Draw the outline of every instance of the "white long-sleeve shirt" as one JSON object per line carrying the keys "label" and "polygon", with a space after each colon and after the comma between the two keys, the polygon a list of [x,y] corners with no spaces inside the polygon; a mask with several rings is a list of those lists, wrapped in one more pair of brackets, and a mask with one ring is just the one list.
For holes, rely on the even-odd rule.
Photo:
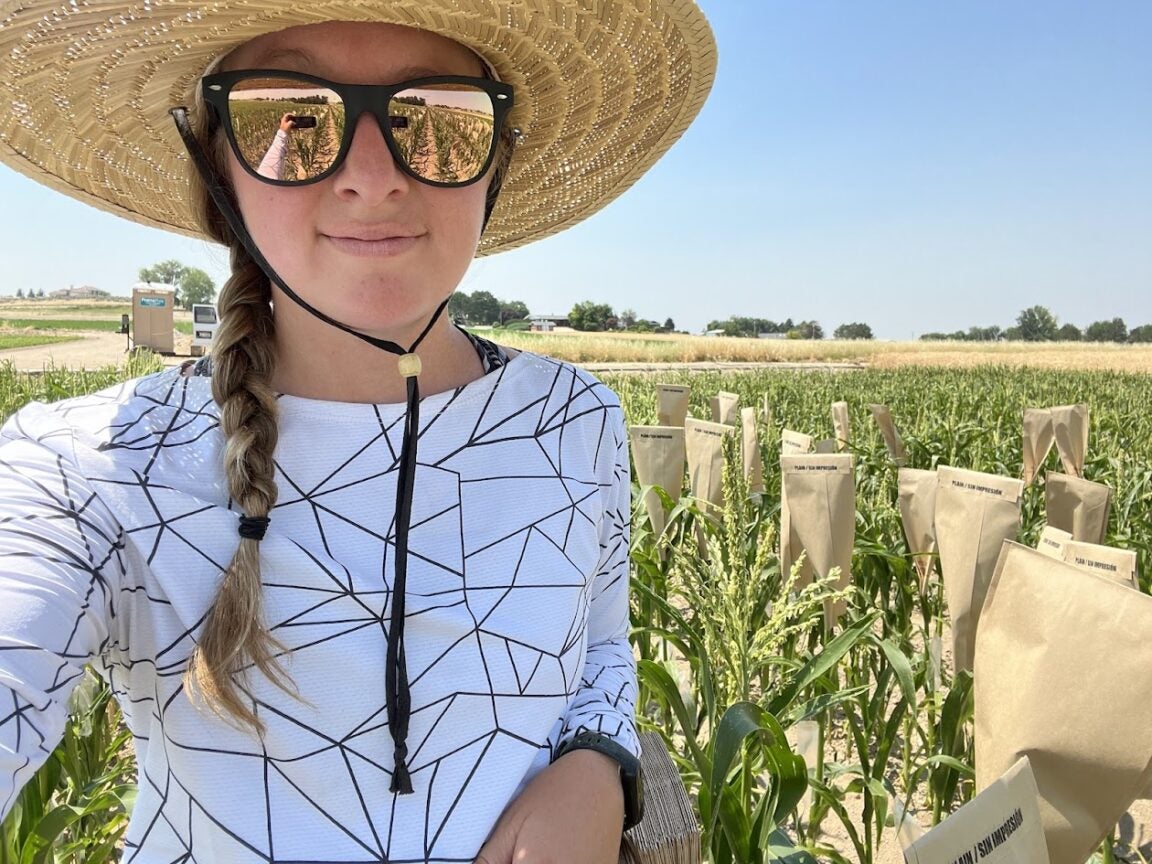
{"label": "white long-sleeve shirt", "polygon": [[634,721],[635,667],[627,636],[629,477],[623,418],[615,395],[589,375],[558,361],[524,353],[474,383],[423,399],[409,554],[405,647],[412,699],[409,757],[414,795],[389,792],[393,748],[386,720],[384,674],[392,571],[394,494],[404,406],[323,402],[282,395],[276,463],[279,495],[261,551],[265,622],[291,653],[283,660],[304,701],[294,700],[254,670],[243,686],[268,730],[263,742],[189,702],[181,677],[239,535],[221,467],[222,436],[208,378],[183,378],[172,370],[60,404],[28,406],[8,421],[0,439],[0,817],[62,736],[68,695],[89,662],[110,682],[134,737],[141,787],[126,839],[125,862],[471,862],[508,802],[547,764],[557,743],[583,729],[600,730],[639,753]]}

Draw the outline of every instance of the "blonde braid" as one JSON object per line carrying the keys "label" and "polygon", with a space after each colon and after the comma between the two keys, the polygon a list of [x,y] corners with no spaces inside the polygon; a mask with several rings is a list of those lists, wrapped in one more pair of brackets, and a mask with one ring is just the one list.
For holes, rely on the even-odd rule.
{"label": "blonde braid", "polygon": [[[214,399],[220,407],[220,426],[225,439],[223,463],[230,495],[240,513],[251,518],[267,517],[278,496],[274,476],[274,453],[278,436],[276,395],[269,384],[275,363],[275,334],[269,280],[228,227],[211,200],[201,179],[193,171],[190,176],[191,190],[198,219],[206,234],[230,247],[231,276],[221,290],[218,305],[220,323],[212,349],[212,386]],[[287,649],[267,630],[262,616],[263,596],[258,540],[241,538],[207,616],[184,678],[186,689],[200,695],[215,714],[263,734],[264,726],[240,691],[236,678],[251,664],[291,696],[300,697],[276,657]],[[220,177],[227,177],[227,145],[222,134],[212,134],[202,126],[196,132]],[[206,112],[199,110],[196,117],[204,119]]]}

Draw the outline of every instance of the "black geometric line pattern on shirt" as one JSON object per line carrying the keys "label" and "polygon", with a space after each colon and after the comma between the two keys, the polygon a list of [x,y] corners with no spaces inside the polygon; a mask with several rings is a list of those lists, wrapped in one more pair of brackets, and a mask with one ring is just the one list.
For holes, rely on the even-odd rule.
{"label": "black geometric line pattern on shirt", "polygon": [[[195,860],[191,841],[194,810],[260,860],[282,862],[273,849],[273,801],[276,794],[285,795],[290,787],[364,851],[367,861],[430,860],[442,832],[447,829],[456,801],[445,809],[438,824],[426,821],[424,859],[390,857],[376,820],[395,816],[395,798],[390,813],[374,812],[361,791],[360,774],[367,768],[389,774],[383,751],[375,756],[355,748],[356,739],[387,729],[384,705],[377,706],[340,738],[307,726],[246,690],[262,717],[274,716],[316,737],[316,748],[298,757],[303,760],[337,755],[346,770],[345,780],[356,793],[372,841],[345,826],[348,813],[331,813],[294,783],[283,762],[261,751],[218,751],[229,756],[259,758],[262,765],[266,848],[260,847],[260,839],[240,837],[215,815],[202,808],[178,776],[169,769],[161,778],[142,767],[140,780],[156,789],[160,801],[152,820],[126,849],[124,861],[130,863],[162,821],[186,852],[179,860]],[[462,555],[460,563],[495,546],[519,545],[517,563],[524,557],[530,539],[540,537],[567,559],[566,542],[577,519],[591,521],[581,507],[601,490],[564,473],[563,438],[567,426],[576,420],[599,413],[601,426],[598,444],[609,434],[616,453],[602,455],[598,446],[593,458],[615,457],[614,482],[628,469],[619,462],[624,446],[610,421],[611,406],[600,400],[595,384],[568,374],[558,365],[550,390],[538,399],[505,416],[489,417],[486,410],[499,389],[498,383],[478,413],[472,434],[454,451],[443,454],[429,466],[443,469],[465,449],[534,440],[566,493],[568,504]],[[170,492],[176,499],[180,491],[149,480],[149,473],[165,451],[187,446],[214,432],[217,422],[211,399],[190,406],[188,390],[177,379],[163,399],[144,398],[152,404],[134,418],[109,425],[104,452],[119,450],[148,452],[144,470],[134,472],[132,482],[96,479],[94,483],[134,487],[140,503],[146,503],[154,516],[127,529],[128,535],[152,536],[142,547],[150,564],[164,542],[176,542],[221,570],[225,564],[206,555],[193,538],[183,534],[183,523],[215,506],[211,504],[168,510]],[[383,571],[386,575],[388,553],[394,549],[394,521],[384,532],[350,522],[325,501],[335,493],[368,485],[395,472],[402,418],[387,424],[381,422],[379,434],[321,480],[306,485],[296,481],[277,464],[279,486],[290,493],[277,502],[277,508],[304,505],[310,507],[325,553],[330,552],[325,534],[325,516],[336,519],[384,543]],[[58,459],[55,490],[41,477],[35,485],[47,495],[38,501],[40,512],[28,515],[30,520],[70,520],[83,541],[85,556],[62,548],[59,563],[83,573],[90,582],[73,634],[80,628],[80,619],[89,612],[94,594],[101,595],[97,603],[114,620],[117,600],[109,595],[105,568],[122,578],[127,572],[122,558],[125,536],[110,537],[84,515],[92,494],[83,503],[73,500],[68,489],[84,485],[70,467]],[[293,645],[296,653],[365,628],[378,628],[386,640],[390,588],[386,577],[379,591],[354,588],[350,572],[335,573],[310,551],[297,545],[331,581],[332,589],[302,589],[321,593],[315,602],[276,624],[273,631],[301,626],[337,626],[328,635]],[[556,659],[575,645],[586,622],[573,619],[558,652],[543,651],[483,625],[499,606],[498,598],[481,617],[473,613],[474,631],[461,638],[475,638],[486,670],[489,664],[485,651],[494,650],[480,637],[489,637],[503,650],[514,673],[516,695],[525,696],[546,658]],[[462,691],[442,700],[413,707],[413,713],[435,712],[436,720],[430,726],[430,735],[458,697],[473,695],[493,697],[493,727],[426,763],[419,760],[426,740],[412,741],[412,765],[414,772],[429,771],[427,798],[431,804],[436,778],[443,761],[470,750],[474,774],[498,735],[516,735],[501,728],[495,707],[496,692],[490,679],[488,691]],[[121,700],[130,696],[117,682],[119,675],[141,662],[155,666],[159,680],[182,675],[188,654],[165,661],[164,656],[190,647],[192,633],[201,625],[202,619],[151,658],[131,658],[127,647],[105,639],[98,651],[118,650],[120,668],[113,664],[104,669]],[[612,680],[608,673],[617,667],[607,662],[591,680],[583,680],[568,713],[578,713],[585,701],[595,707],[596,693],[607,694],[610,706],[629,706],[635,697],[625,673]],[[15,723],[17,744],[29,733],[36,736],[45,755],[45,734],[25,717],[34,710],[41,710],[11,690],[12,710],[0,716],[0,729]],[[71,686],[77,678],[79,665],[89,658],[82,652],[73,651],[71,635],[57,651],[61,663],[45,689],[50,695]],[[388,446],[392,462],[380,472],[344,481],[344,471],[378,441]],[[622,722],[602,713],[592,723],[562,730],[557,741],[548,742],[549,749],[565,736],[589,728],[615,735],[622,734]],[[602,591],[628,576],[626,555],[619,548],[602,550],[601,561],[624,561],[613,573],[591,574],[612,580],[600,585]],[[182,686],[163,698],[159,689],[152,697],[132,693],[135,705],[151,703],[150,711],[162,713],[181,694]],[[362,613],[353,617],[315,618],[316,613],[341,600],[352,602]],[[613,526],[610,543],[624,544],[628,512],[605,513]],[[505,596],[514,588],[578,587],[576,583],[518,583],[519,565],[502,591]],[[164,805],[174,793],[174,785],[182,790],[187,808],[180,825]],[[459,515],[460,497],[453,504],[413,522],[413,529],[441,518]],[[535,426],[529,433],[502,434],[504,427],[514,427],[519,415],[535,415]],[[438,418],[461,395],[459,390],[447,400],[441,412],[426,419],[419,433],[428,437]],[[424,668],[409,670],[414,685],[451,652],[451,645]],[[456,473],[458,485],[496,480],[539,479],[538,475],[510,475],[462,482]],[[280,582],[271,573],[264,582],[267,589],[301,590],[301,586]],[[148,602],[166,604],[168,599],[149,596],[143,586],[123,585],[126,593],[144,592]],[[422,558],[461,578],[465,570]],[[165,735],[164,749],[189,747]],[[547,530],[542,526],[559,521],[567,520],[563,531]],[[426,606],[407,612],[417,617],[436,607]],[[590,395],[598,404],[588,407],[582,397]],[[599,678],[608,678],[605,691]],[[578,604],[586,616],[587,603]],[[552,437],[555,446],[544,445]]]}

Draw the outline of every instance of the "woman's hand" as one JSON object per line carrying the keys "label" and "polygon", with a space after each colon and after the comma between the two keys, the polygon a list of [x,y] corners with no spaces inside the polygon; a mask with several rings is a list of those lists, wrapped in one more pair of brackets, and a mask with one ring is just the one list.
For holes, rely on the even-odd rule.
{"label": "woman's hand", "polygon": [[624,814],[623,794],[618,763],[609,757],[591,750],[573,750],[562,756],[534,777],[519,796],[508,805],[476,859],[476,864],[618,864]]}

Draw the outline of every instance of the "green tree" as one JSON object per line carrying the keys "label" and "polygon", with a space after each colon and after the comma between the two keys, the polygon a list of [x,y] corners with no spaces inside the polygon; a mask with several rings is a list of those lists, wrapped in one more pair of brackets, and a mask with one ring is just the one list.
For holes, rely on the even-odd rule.
{"label": "green tree", "polygon": [[1003,336],[1003,331],[998,325],[992,325],[987,327],[974,326],[970,327],[964,338],[968,341],[990,342],[999,341]]}
{"label": "green tree", "polygon": [[836,328],[833,335],[835,339],[862,340],[870,340],[874,338],[873,332],[870,326],[866,323],[855,322],[842,324]]}
{"label": "green tree", "polygon": [[622,311],[619,316],[619,321],[624,329],[632,329],[636,323],[638,318],[637,314],[634,310],[629,308]]}
{"label": "green tree", "polygon": [[190,310],[194,304],[207,304],[213,301],[215,294],[215,286],[213,281],[205,271],[195,267],[187,268],[181,278],[179,289],[179,302],[185,310]]}
{"label": "green tree", "polygon": [[142,267],[138,273],[140,281],[150,283],[155,283],[179,287],[182,278],[189,268],[180,262],[170,259],[156,264],[150,267]]}
{"label": "green tree", "polygon": [[501,325],[509,321],[523,319],[529,317],[529,310],[526,304],[521,301],[507,301],[500,304],[499,318]]}
{"label": "green tree", "polygon": [[488,291],[476,291],[470,297],[470,314],[469,319],[470,323],[481,325],[489,325],[501,323],[501,302]]}
{"label": "green tree", "polygon": [[670,317],[665,320],[662,329],[666,332],[672,333],[675,329],[675,321]]}
{"label": "green tree", "polygon": [[574,305],[568,316],[569,322],[573,329],[580,331],[601,331],[609,329],[610,321],[615,322],[615,314],[609,304],[598,304],[592,301],[583,301]]}
{"label": "green tree", "polygon": [[789,339],[805,339],[818,340],[823,339],[825,334],[821,325],[815,321],[801,321],[786,333]]}
{"label": "green tree", "polygon": [[1117,317],[1109,321],[1103,320],[1094,322],[1087,327],[1084,332],[1084,340],[1092,342],[1125,342],[1129,339],[1127,327],[1122,318]]}
{"label": "green tree", "polygon": [[1152,324],[1146,324],[1132,328],[1128,335],[1128,341],[1131,343],[1152,343]]}
{"label": "green tree", "polygon": [[1021,338],[1025,341],[1053,341],[1058,331],[1058,321],[1055,315],[1044,306],[1036,305],[1022,311],[1017,318],[1017,324]]}
{"label": "green tree", "polygon": [[1066,323],[1059,328],[1056,337],[1058,341],[1081,341],[1083,335],[1079,327],[1071,323]]}
{"label": "green tree", "polygon": [[17,299],[24,299],[24,293],[22,288],[19,288],[16,293],[16,295],[15,295]]}
{"label": "green tree", "polygon": [[469,323],[471,320],[471,296],[466,292],[460,291],[456,291],[450,297],[447,309],[448,314],[451,320],[460,323]]}

